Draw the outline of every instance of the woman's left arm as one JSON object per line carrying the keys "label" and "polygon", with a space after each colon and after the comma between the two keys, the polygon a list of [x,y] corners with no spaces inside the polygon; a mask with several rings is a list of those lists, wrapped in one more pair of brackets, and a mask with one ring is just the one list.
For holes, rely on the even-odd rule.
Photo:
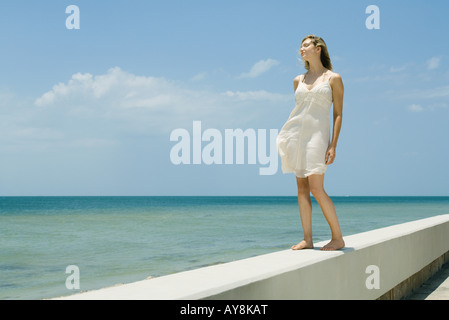
{"label": "woman's left arm", "polygon": [[334,74],[330,80],[330,84],[332,88],[333,104],[333,133],[331,142],[326,154],[326,164],[329,165],[333,163],[335,159],[336,148],[342,124],[343,109],[343,105],[344,87],[341,76],[338,74]]}

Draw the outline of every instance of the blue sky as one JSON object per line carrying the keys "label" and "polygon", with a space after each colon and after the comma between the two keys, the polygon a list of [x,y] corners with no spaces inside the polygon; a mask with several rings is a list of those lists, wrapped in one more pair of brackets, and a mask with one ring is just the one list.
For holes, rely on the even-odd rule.
{"label": "blue sky", "polygon": [[[170,152],[176,142],[170,140],[170,134],[177,129],[185,129],[193,136],[193,121],[201,121],[202,130],[214,129],[225,137],[225,129],[280,130],[294,106],[293,78],[304,71],[297,52],[300,40],[310,33],[323,37],[327,43],[335,71],[341,75],[345,85],[344,118],[335,163],[328,168],[325,181],[329,195],[449,195],[449,173],[445,162],[449,157],[446,128],[449,117],[448,19],[449,5],[443,1],[210,1],[59,1],[4,1],[0,9],[0,31],[2,42],[0,59],[0,195],[296,195],[296,183],[293,175],[282,173],[279,161],[276,175],[259,175],[262,164],[172,164]],[[370,30],[365,27],[366,7],[376,4],[380,11],[380,30]],[[80,10],[80,30],[66,29],[66,8],[76,4]]]}

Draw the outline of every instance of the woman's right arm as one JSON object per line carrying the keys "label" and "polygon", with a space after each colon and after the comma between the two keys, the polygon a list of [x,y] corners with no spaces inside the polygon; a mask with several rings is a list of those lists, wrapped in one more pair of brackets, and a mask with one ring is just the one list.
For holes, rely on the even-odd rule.
{"label": "woman's right arm", "polygon": [[294,91],[295,93],[300,82],[301,76],[300,74],[299,76],[297,76],[294,80]]}

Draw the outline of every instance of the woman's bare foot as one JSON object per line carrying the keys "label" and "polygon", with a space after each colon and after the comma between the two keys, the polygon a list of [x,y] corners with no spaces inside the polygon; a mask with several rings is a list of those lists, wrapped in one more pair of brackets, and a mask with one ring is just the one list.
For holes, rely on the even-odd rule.
{"label": "woman's bare foot", "polygon": [[321,250],[326,251],[333,251],[342,249],[345,245],[343,238],[339,238],[341,239],[333,239],[327,244],[321,248]]}
{"label": "woman's bare foot", "polygon": [[313,249],[313,242],[309,242],[305,240],[302,241],[296,245],[292,246],[291,249],[294,250],[311,249]]}

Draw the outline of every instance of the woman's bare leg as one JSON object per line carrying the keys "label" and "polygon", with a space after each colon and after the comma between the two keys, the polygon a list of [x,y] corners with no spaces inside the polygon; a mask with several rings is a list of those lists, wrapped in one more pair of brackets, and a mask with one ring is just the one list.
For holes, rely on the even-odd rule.
{"label": "woman's bare leg", "polygon": [[297,244],[291,247],[294,250],[309,249],[313,248],[312,231],[312,207],[310,195],[310,190],[309,183],[307,178],[297,178],[298,194],[298,202],[301,220],[304,236],[304,240]]}
{"label": "woman's bare leg", "polygon": [[325,192],[323,184],[324,178],[324,174],[322,175],[312,175],[308,177],[310,191],[319,204],[322,211],[331,229],[332,235],[332,240],[320,250],[330,251],[337,250],[344,248],[345,244],[342,235],[339,223],[334,205],[332,201],[329,196]]}

